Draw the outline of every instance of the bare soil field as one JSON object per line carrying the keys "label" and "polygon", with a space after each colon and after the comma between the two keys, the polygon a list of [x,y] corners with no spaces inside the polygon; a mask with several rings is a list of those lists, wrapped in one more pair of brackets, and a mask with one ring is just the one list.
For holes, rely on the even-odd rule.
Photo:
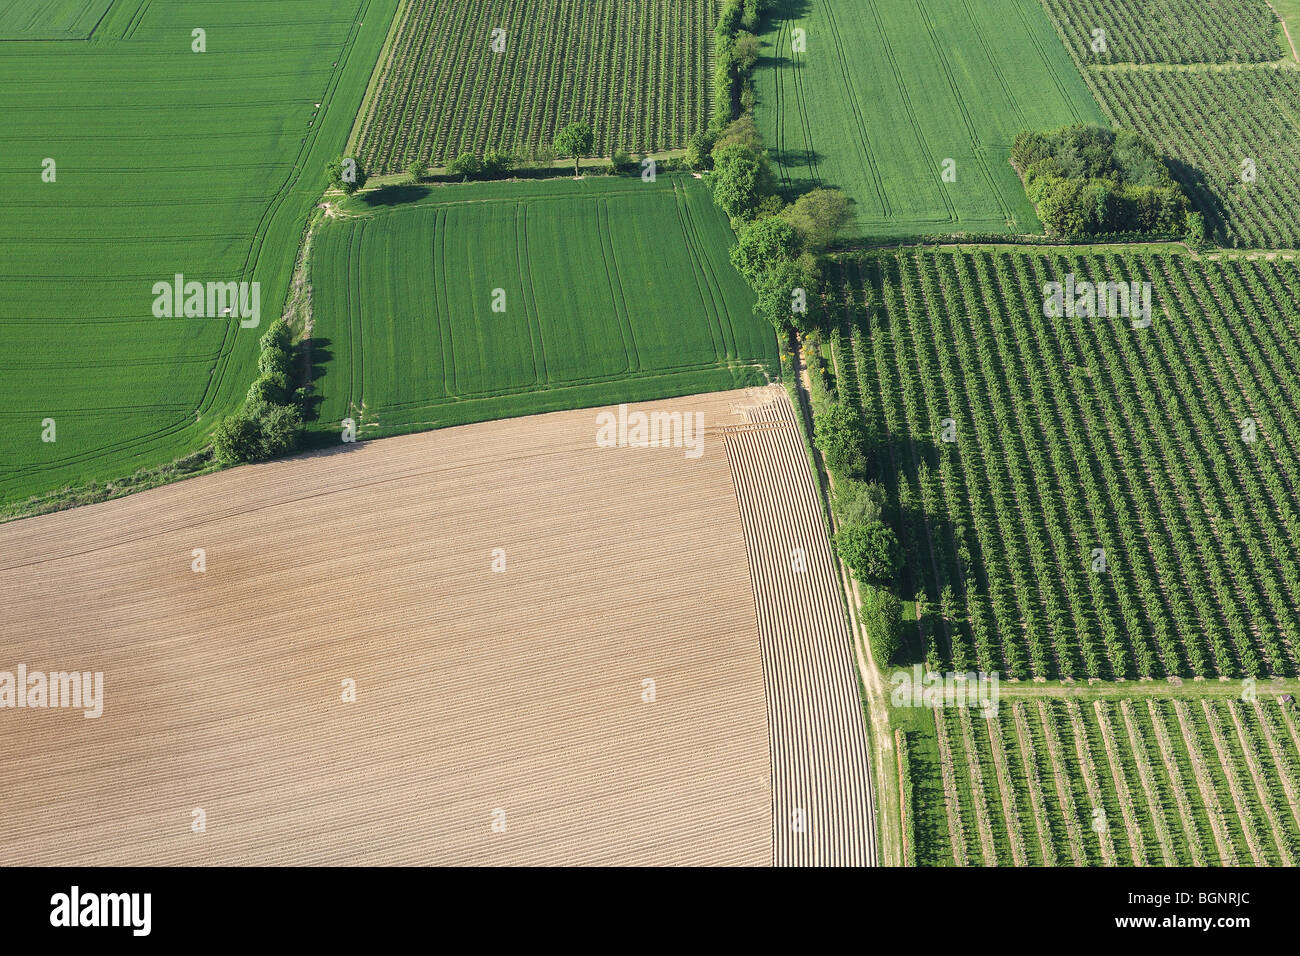
{"label": "bare soil field", "polygon": [[[77,709],[0,708],[0,864],[435,864],[771,864],[774,860],[774,776],[764,669],[781,663],[762,649],[746,539],[722,429],[742,423],[754,396],[732,392],[652,403],[654,412],[702,412],[708,429],[699,458],[679,448],[597,447],[597,409],[515,419],[343,447],[335,451],[221,473],[103,504],[0,526],[0,671],[102,671],[103,715],[89,720]],[[810,808],[833,782],[810,777]]]}

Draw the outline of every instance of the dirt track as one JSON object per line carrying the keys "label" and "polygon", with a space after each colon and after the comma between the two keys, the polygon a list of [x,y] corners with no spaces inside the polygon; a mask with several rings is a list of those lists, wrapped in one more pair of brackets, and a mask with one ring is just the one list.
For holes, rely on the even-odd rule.
{"label": "dirt track", "polygon": [[[353,446],[336,452],[227,472],[96,506],[0,526],[0,669],[104,671],[104,717],[87,721],[80,712],[0,709],[0,863],[772,863],[774,854],[772,769],[758,624],[736,494],[720,434],[714,427],[696,461],[679,449],[597,448],[594,410],[499,422]],[[709,425],[738,424],[745,392],[652,403],[655,410],[704,412]],[[207,833],[190,831],[195,807],[207,813]],[[357,702],[343,703],[341,681],[356,680]],[[493,548],[505,548],[506,572],[492,573]],[[206,549],[206,572],[191,571],[195,548]],[[654,703],[642,702],[644,678],[656,681]],[[492,832],[496,809],[505,810],[505,832]]]}

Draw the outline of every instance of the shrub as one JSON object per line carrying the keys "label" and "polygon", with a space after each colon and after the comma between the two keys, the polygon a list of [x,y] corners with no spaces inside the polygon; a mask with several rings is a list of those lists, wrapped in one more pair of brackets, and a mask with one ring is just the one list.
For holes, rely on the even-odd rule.
{"label": "shrub", "polygon": [[515,158],[510,152],[495,149],[491,149],[486,152],[481,164],[481,174],[487,178],[503,178],[510,172],[515,162]]}
{"label": "shrub", "polygon": [[687,146],[685,157],[685,162],[692,170],[705,171],[712,168],[712,158],[711,154],[714,142],[707,132],[699,132],[692,137]]}
{"label": "shrub", "polygon": [[860,581],[876,584],[886,584],[893,581],[898,571],[899,542],[894,532],[878,520],[870,524],[844,524],[834,538],[837,551]]}
{"label": "shrub", "polygon": [[483,163],[471,152],[465,152],[456,157],[446,168],[449,175],[472,179],[482,174],[483,170]]}
{"label": "shrub", "polygon": [[260,351],[277,350],[288,352],[291,348],[291,332],[286,321],[282,317],[277,319],[269,325],[259,341],[259,347]]}
{"label": "shrub", "polygon": [[868,471],[867,448],[871,441],[864,418],[853,407],[841,402],[836,402],[824,413],[816,416],[814,424],[814,441],[837,480],[848,478],[865,478]]}
{"label": "shrub", "polygon": [[762,176],[762,167],[760,158],[752,148],[739,143],[713,150],[714,170],[709,178],[715,201],[731,219],[743,221],[752,218],[754,207],[758,201]]}
{"label": "shrub", "polygon": [[848,196],[838,189],[815,189],[801,196],[781,213],[782,217],[793,226],[805,248],[817,251],[823,250],[834,242],[852,217]]}
{"label": "shrub", "polygon": [[867,482],[855,479],[845,479],[837,483],[833,504],[835,512],[842,524],[869,525],[882,520],[886,494],[883,486],[875,482]]}
{"label": "shrub", "polygon": [[874,661],[878,668],[884,669],[894,660],[902,647],[902,604],[898,597],[886,589],[869,586],[863,596],[861,608],[862,622],[867,630]]}
{"label": "shrub", "polygon": [[364,185],[368,177],[359,161],[351,157],[341,157],[331,162],[327,168],[327,173],[330,185],[350,195],[354,193]]}

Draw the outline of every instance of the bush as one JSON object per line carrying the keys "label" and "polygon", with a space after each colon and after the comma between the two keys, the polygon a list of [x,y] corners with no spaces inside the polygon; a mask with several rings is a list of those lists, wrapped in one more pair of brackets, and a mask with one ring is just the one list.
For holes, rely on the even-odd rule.
{"label": "bush", "polygon": [[481,174],[489,179],[505,177],[511,170],[515,162],[514,156],[510,152],[493,149],[486,152],[481,164]]}
{"label": "bush", "polygon": [[259,374],[263,376],[281,374],[287,377],[291,370],[291,363],[290,356],[287,350],[272,348],[264,351],[259,355],[258,366]]}
{"label": "bush", "polygon": [[424,162],[420,160],[415,160],[408,166],[407,173],[409,181],[413,184],[417,184],[421,182],[426,174],[426,166]]}
{"label": "bush", "polygon": [[822,454],[828,467],[837,480],[866,477],[868,470],[867,450],[870,443],[870,436],[865,422],[855,408],[841,402],[836,402],[824,413],[816,416],[814,424],[814,442]]}
{"label": "bush", "polygon": [[615,172],[622,173],[630,171],[636,168],[637,162],[631,154],[623,150],[615,150],[612,155],[610,162]]}
{"label": "bush", "polygon": [[834,242],[852,217],[848,198],[842,191],[835,189],[817,189],[806,193],[781,212],[782,217],[793,226],[805,248],[817,251],[823,250]]}
{"label": "bush", "polygon": [[838,483],[834,493],[833,508],[842,524],[859,525],[868,525],[882,521],[886,494],[883,486],[875,482],[867,482],[854,479],[845,479]]}
{"label": "bush", "polygon": [[834,538],[837,551],[859,580],[875,584],[886,584],[893,581],[898,571],[899,542],[894,532],[880,521],[869,524],[844,524]]}
{"label": "bush", "polygon": [[282,373],[275,373],[260,376],[251,386],[247,396],[247,403],[251,405],[260,403],[277,404],[287,404],[292,399],[292,389],[288,377]]}
{"label": "bush", "polygon": [[465,152],[456,157],[447,167],[447,173],[452,176],[458,176],[470,179],[480,176],[483,171],[483,164],[472,152]]}
{"label": "bush", "polygon": [[762,166],[760,157],[753,149],[738,143],[714,150],[714,170],[710,176],[710,183],[715,201],[731,219],[742,221],[752,218],[754,208],[758,201],[762,179]]}
{"label": "bush", "polygon": [[877,667],[883,670],[895,659],[902,647],[903,627],[901,602],[897,596],[884,588],[868,587],[864,593],[861,607],[862,621],[867,630],[874,661]]}
{"label": "bush", "polygon": [[706,171],[712,168],[712,158],[711,154],[714,142],[707,132],[701,132],[694,135],[689,142],[686,149],[685,162],[692,169],[698,171]]}

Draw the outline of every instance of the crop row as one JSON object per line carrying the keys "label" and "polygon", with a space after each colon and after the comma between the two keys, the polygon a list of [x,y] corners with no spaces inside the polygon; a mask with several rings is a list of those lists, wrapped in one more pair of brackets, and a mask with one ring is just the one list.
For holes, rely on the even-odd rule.
{"label": "crop row", "polygon": [[1048,865],[1294,865],[1300,842],[1300,814],[1292,800],[1298,753],[1294,714],[1273,698],[1250,701],[1205,698],[1201,701],[1135,700],[1082,702],[1042,700],[1002,701],[995,716],[986,718],[960,707],[935,712],[946,806],[918,806],[918,861],[931,864]]}
{"label": "crop row", "polygon": [[558,127],[582,118],[593,124],[596,155],[610,155],[614,150],[655,151],[681,147],[707,123],[707,81],[715,6],[707,0],[647,0],[633,4],[604,0],[578,3],[573,0],[413,0],[404,18],[381,84],[365,118],[359,147],[363,161],[371,172],[397,172],[416,160],[440,165],[466,151],[481,156],[490,149],[532,152],[549,147]]}
{"label": "crop row", "polygon": [[1044,5],[1073,54],[1083,63],[1168,63],[1175,64],[1274,61],[1281,56],[1279,23],[1265,0],[1044,0]]}
{"label": "crop row", "polygon": [[[1300,348],[1300,280],[1293,267],[1241,261],[1202,264],[1183,256],[912,252],[839,261],[828,293],[840,302],[863,409],[884,435],[878,458],[906,549],[905,595],[918,594],[937,614],[923,615],[920,637],[929,664],[995,671],[1014,678],[1208,677],[1295,673],[1300,629],[1300,467],[1286,437],[1300,432],[1300,376],[1286,357]],[[1152,325],[1135,329],[1128,318],[1043,318],[1043,286],[1072,274],[1083,280],[1150,283]]]}

